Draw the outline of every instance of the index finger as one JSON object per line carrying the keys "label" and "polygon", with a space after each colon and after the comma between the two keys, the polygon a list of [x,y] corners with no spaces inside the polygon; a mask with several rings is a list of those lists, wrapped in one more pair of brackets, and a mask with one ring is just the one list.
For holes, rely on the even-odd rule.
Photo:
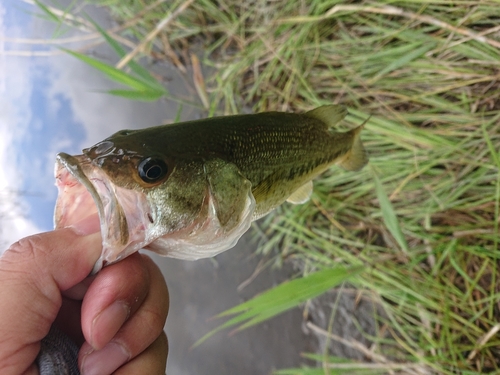
{"label": "index finger", "polygon": [[0,276],[4,274],[16,277],[16,271],[23,275],[22,284],[44,281],[48,284],[57,285],[59,290],[65,290],[73,286],[88,276],[94,264],[99,257],[102,249],[100,232],[85,236],[81,236],[73,228],[64,228],[57,230],[33,235],[22,239],[11,246],[0,258]]}

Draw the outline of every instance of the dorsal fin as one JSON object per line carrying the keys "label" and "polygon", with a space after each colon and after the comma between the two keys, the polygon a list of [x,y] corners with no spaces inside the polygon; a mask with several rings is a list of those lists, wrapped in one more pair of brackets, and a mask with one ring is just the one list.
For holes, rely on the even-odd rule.
{"label": "dorsal fin", "polygon": [[303,185],[288,197],[287,202],[294,204],[302,204],[308,201],[309,200],[312,193],[313,188],[313,184],[312,181],[309,181]]}
{"label": "dorsal fin", "polygon": [[319,120],[327,125],[327,128],[331,128],[340,122],[347,114],[347,110],[344,106],[340,105],[324,105],[312,110],[305,113],[306,116]]}

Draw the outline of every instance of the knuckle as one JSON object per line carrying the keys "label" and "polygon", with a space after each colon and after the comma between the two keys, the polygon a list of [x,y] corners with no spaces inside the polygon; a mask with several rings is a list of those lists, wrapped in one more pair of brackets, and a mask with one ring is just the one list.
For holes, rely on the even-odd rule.
{"label": "knuckle", "polygon": [[10,246],[7,250],[5,254],[10,260],[12,257],[33,258],[34,256],[34,247],[32,241],[28,238],[23,238]]}
{"label": "knuckle", "polygon": [[25,262],[29,260],[36,260],[41,253],[45,253],[45,249],[43,245],[43,241],[40,235],[31,235],[33,236],[26,237],[16,242],[9,247],[5,254],[8,260],[13,260],[18,259],[19,262]]}
{"label": "knuckle", "polygon": [[143,312],[145,317],[144,322],[147,324],[149,329],[155,336],[160,334],[163,330],[166,320],[166,315],[161,310],[157,309],[149,309]]}

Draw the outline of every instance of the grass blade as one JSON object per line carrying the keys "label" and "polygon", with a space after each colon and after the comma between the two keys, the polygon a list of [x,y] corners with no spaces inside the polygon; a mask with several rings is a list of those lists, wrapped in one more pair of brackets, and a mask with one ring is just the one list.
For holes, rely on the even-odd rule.
{"label": "grass blade", "polygon": [[[133,60],[130,60],[127,65],[132,71],[146,83],[153,87],[164,90],[163,86],[149,73],[149,71]],[[91,19],[89,17],[89,20],[99,32],[107,42],[114,50],[121,59],[126,55],[126,50],[115,40],[101,27]]]}
{"label": "grass blade", "polygon": [[107,93],[125,98],[134,100],[149,101],[154,101],[160,99],[166,92],[151,90],[124,90],[116,89],[107,91]]}
{"label": "grass blade", "polygon": [[483,125],[482,128],[483,136],[485,140],[489,150],[491,154],[492,159],[494,163],[500,172],[500,152],[497,151],[499,150],[495,150],[495,147],[492,142],[490,136],[489,136],[485,125]]}
{"label": "grass blade", "polygon": [[107,93],[131,99],[149,101],[156,100],[169,93],[160,85],[151,85],[151,84],[124,72],[108,64],[82,54],[70,50],[62,49],[68,53],[100,71],[110,79],[125,86],[129,87],[134,90],[111,90]]}
{"label": "grass blade", "polygon": [[420,57],[435,47],[435,43],[428,43],[428,42],[418,47],[420,43],[417,43],[413,45],[409,45],[407,53],[403,54],[400,58],[394,60],[383,69],[374,77],[370,81],[371,84],[378,79],[383,76],[406,65],[410,62]]}
{"label": "grass blade", "polygon": [[408,245],[404,236],[401,230],[397,216],[389,199],[382,185],[382,184],[375,171],[372,166],[372,173],[375,184],[377,197],[379,201],[380,206],[384,223],[403,251],[407,253],[408,251]]}
{"label": "grass blade", "polygon": [[100,71],[104,74],[110,79],[114,81],[137,90],[146,90],[150,87],[141,80],[136,79],[128,74],[121,71],[108,64],[102,62],[98,60],[76,52],[65,49],[63,50],[84,62]]}
{"label": "grass blade", "polygon": [[239,314],[220,326],[208,333],[195,343],[194,346],[198,346],[215,333],[225,328],[241,324],[236,330],[242,330],[279,314],[323,293],[357,275],[362,271],[363,267],[349,267],[339,266],[316,272],[307,276],[284,283],[259,295],[248,301],[232,308],[216,316],[221,317],[235,314]]}
{"label": "grass blade", "polygon": [[49,19],[58,24],[62,23],[58,16],[51,11],[48,7],[38,0],[34,0],[35,4],[49,17]]}

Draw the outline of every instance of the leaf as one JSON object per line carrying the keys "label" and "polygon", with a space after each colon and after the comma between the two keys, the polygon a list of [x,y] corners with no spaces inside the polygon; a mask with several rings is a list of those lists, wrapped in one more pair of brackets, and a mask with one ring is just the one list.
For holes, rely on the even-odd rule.
{"label": "leaf", "polygon": [[[297,368],[293,369],[284,369],[273,372],[273,375],[324,375],[325,373],[324,369],[322,368]],[[331,371],[333,370],[329,370],[329,374],[331,375],[335,375],[337,373]]]}
{"label": "leaf", "polygon": [[109,90],[107,93],[117,96],[123,97],[129,99],[147,101],[154,101],[160,99],[165,93],[161,91],[149,90],[125,90],[115,89],[113,90]]}
{"label": "leaf", "polygon": [[183,106],[184,105],[180,104],[176,113],[176,115],[174,119],[173,123],[177,123],[180,122],[181,118],[182,110],[183,110]]}
{"label": "leaf", "polygon": [[240,324],[236,331],[242,330],[275,316],[325,292],[358,274],[362,271],[363,267],[348,267],[338,266],[338,267],[322,270],[301,278],[286,282],[255,297],[248,301],[223,312],[215,317],[217,318],[235,314],[239,314],[220,326],[210,332],[197,341],[193,347],[196,347],[214,334],[222,329]]}
{"label": "leaf", "polygon": [[487,131],[486,126],[484,123],[482,127],[483,136],[485,140],[491,155],[493,161],[496,165],[499,170],[500,170],[500,154],[495,148]]}
{"label": "leaf", "polygon": [[48,7],[38,0],[34,0],[35,4],[53,21],[58,24],[62,23],[58,16],[51,11]]}
{"label": "leaf", "polygon": [[[155,91],[160,92],[160,90],[155,87],[152,88],[150,84],[132,76],[108,64],[102,62],[98,60],[76,52],[67,49],[63,49],[63,50],[84,62],[97,69],[103,73],[109,78],[114,81],[129,87],[138,91]],[[162,88],[161,90],[162,94],[168,93]]]}
{"label": "leaf", "polygon": [[397,59],[395,59],[383,69],[376,74],[376,76],[369,80],[371,85],[377,80],[383,76],[389,73],[406,65],[410,62],[418,58],[435,47],[435,43],[426,42],[418,48],[419,42],[408,46],[408,53],[403,53],[401,57]]}
{"label": "leaf", "polygon": [[[159,88],[157,89],[161,90],[165,90],[161,84],[149,73],[149,71],[133,60],[130,60],[127,65],[132,71],[146,83],[150,84],[151,87]],[[126,54],[125,49],[115,40],[102,28],[96,23],[92,19],[88,18],[89,20],[108,43],[115,51],[120,58],[123,58]]]}
{"label": "leaf", "polygon": [[376,173],[372,167],[372,174],[374,179],[376,191],[382,213],[383,220],[386,226],[401,248],[404,252],[408,252],[408,245],[404,236],[401,230],[397,216],[389,199],[383,187],[381,182]]}

